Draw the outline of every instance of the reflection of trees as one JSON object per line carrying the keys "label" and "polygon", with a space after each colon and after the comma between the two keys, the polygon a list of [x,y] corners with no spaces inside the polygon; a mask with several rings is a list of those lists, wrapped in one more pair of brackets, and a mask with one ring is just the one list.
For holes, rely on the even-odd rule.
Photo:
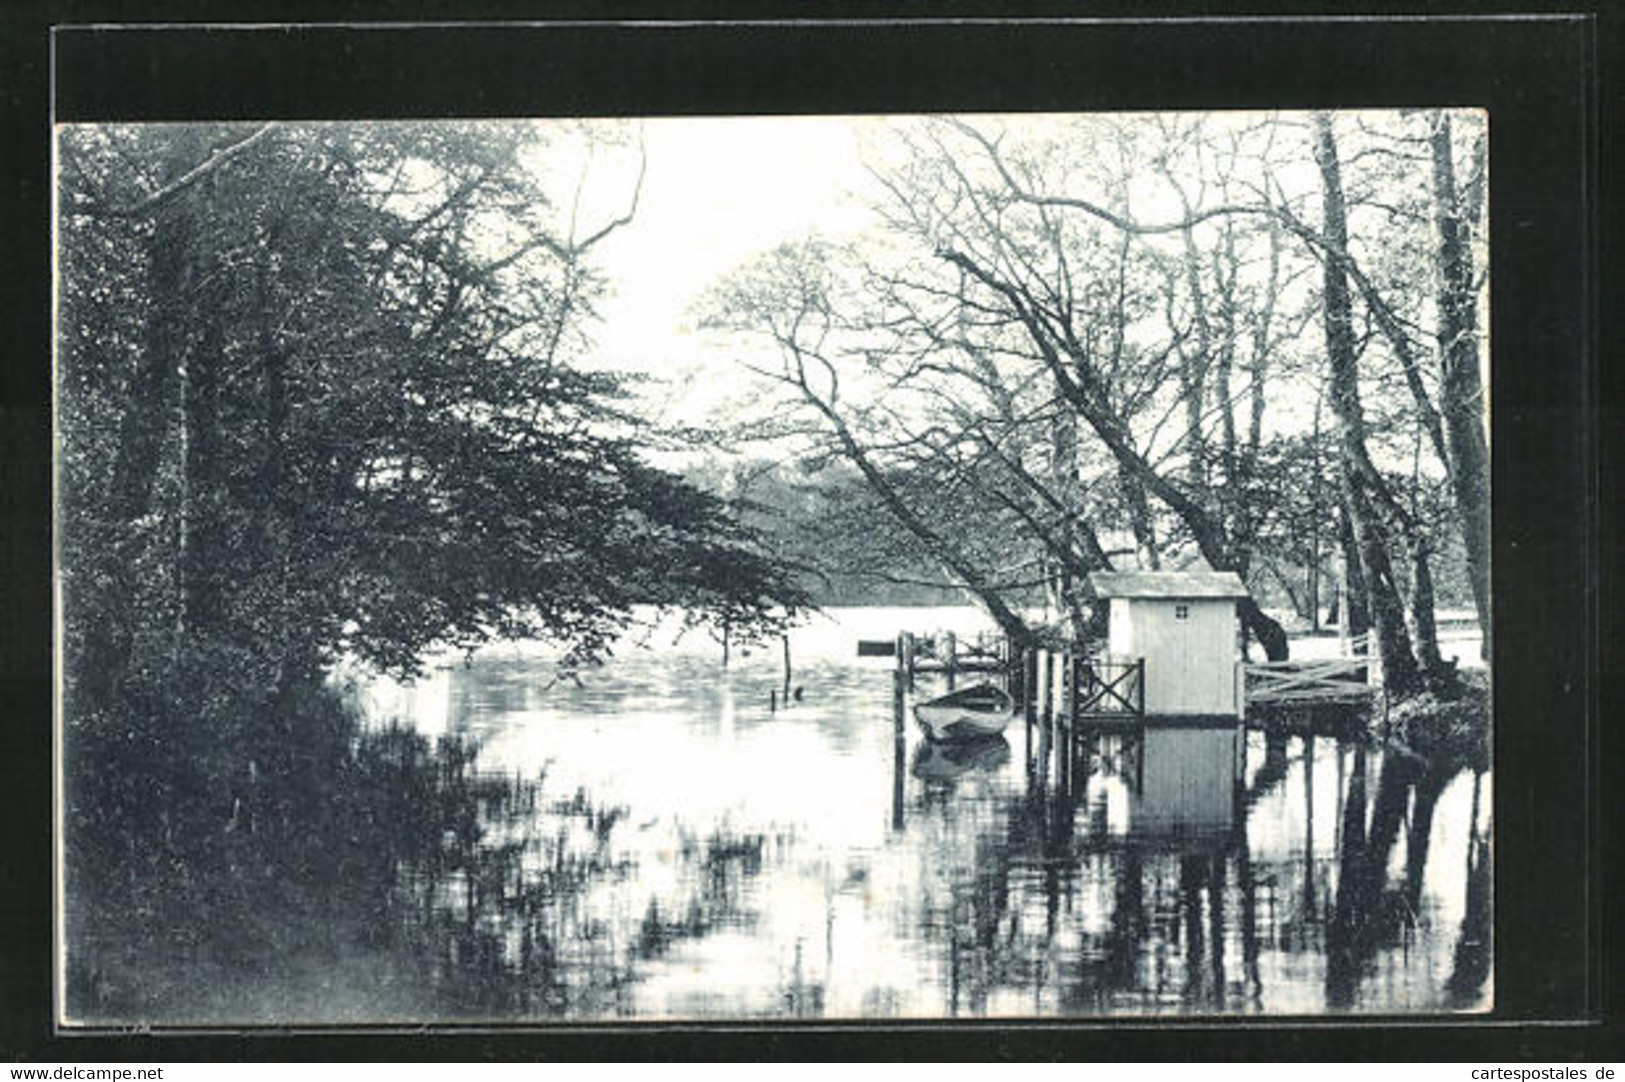
{"label": "reflection of trees", "polygon": [[[948,869],[949,905],[931,903],[937,883],[927,876],[920,934],[944,950],[950,1012],[982,1012],[998,996],[1014,994],[1040,1011],[1046,1000],[1066,1014],[1088,1014],[1160,1009],[1176,1004],[1190,1011],[1214,1012],[1247,998],[1232,993],[1225,955],[1233,912],[1254,913],[1249,876],[1231,877],[1229,865],[1241,834],[1183,835],[1175,824],[1157,835],[1111,835],[1090,821],[1089,769],[1134,780],[1139,774],[1139,751],[1113,741],[1088,753],[1064,739],[1061,754],[1077,757],[1070,787],[1054,778],[1035,780],[1026,791],[997,802],[957,804],[942,811],[962,825],[972,816],[975,822],[961,849],[969,863]],[[1243,972],[1256,972],[1256,937],[1247,933]],[[1238,907],[1227,901],[1232,881],[1243,897]],[[1160,968],[1147,960],[1167,956],[1172,965]],[[1104,928],[1096,922],[1101,905],[1107,912]],[[1216,764],[1231,778],[1229,764]]]}
{"label": "reflection of trees", "polygon": [[[1365,814],[1366,748],[1356,747],[1348,794],[1343,810],[1338,886],[1334,917],[1328,929],[1326,990],[1328,1006],[1345,1009],[1357,1003],[1359,985],[1379,950],[1409,932],[1422,908],[1422,889],[1436,805],[1442,792],[1460,768],[1455,764],[1433,763],[1396,748],[1386,749],[1368,822]],[[1488,929],[1489,879],[1476,856],[1480,851],[1475,798],[1468,862],[1467,911],[1456,953],[1458,974],[1450,984],[1453,999],[1471,1000],[1489,970]],[[1406,828],[1406,856],[1403,885],[1398,890],[1389,883],[1388,865],[1402,826]],[[1457,997],[1458,977],[1468,991]]]}
{"label": "reflection of trees", "polygon": [[[1236,1006],[1255,1010],[1262,1007],[1262,982],[1259,970],[1259,950],[1257,884],[1254,871],[1246,816],[1238,814],[1237,825],[1236,868],[1239,899],[1239,919],[1243,961],[1242,998]],[[1312,769],[1312,757],[1309,762]]]}
{"label": "reflection of trees", "polygon": [[1478,1002],[1491,965],[1492,910],[1492,863],[1489,831],[1480,829],[1479,816],[1482,773],[1475,773],[1467,860],[1466,897],[1463,917],[1454,957],[1454,968],[1447,985],[1449,1005],[1458,1008],[1472,1006]]}
{"label": "reflection of trees", "polygon": [[[1003,998],[1069,1014],[1249,1012],[1268,1007],[1262,952],[1324,955],[1327,1006],[1352,1007],[1375,960],[1408,932],[1422,906],[1422,885],[1435,807],[1455,771],[1390,748],[1378,758],[1363,744],[1339,742],[1335,865],[1316,855],[1315,838],[1331,829],[1315,819],[1314,741],[1305,740],[1303,757],[1288,755],[1287,741],[1268,742],[1264,764],[1235,795],[1241,809],[1263,790],[1276,790],[1301,763],[1303,839],[1287,859],[1258,860],[1243,814],[1225,837],[1111,832],[1101,818],[1101,784],[1115,778],[1133,787],[1139,766],[1120,746],[1084,757],[1075,787],[1037,785],[997,804],[980,804],[961,851],[969,863],[945,872],[952,903],[934,910],[919,931],[944,949],[950,999],[956,1011],[979,1011]],[[1451,996],[1471,1003],[1488,973],[1488,849],[1475,828],[1468,909],[1457,951]],[[1407,848],[1403,878],[1390,883],[1389,863],[1402,834]],[[940,811],[965,829],[970,806],[957,803]]]}
{"label": "reflection of trees", "polygon": [[1268,731],[1265,738],[1265,757],[1245,794],[1245,804],[1249,809],[1286,779],[1291,764],[1287,754],[1287,736],[1282,731]]}
{"label": "reflection of trees", "polygon": [[[1169,775],[1163,764],[1141,762],[1148,749],[1111,743],[1082,751],[1064,741],[1061,754],[1080,756],[1070,784],[1054,779],[1012,792],[992,781],[1004,758],[939,787],[911,777],[907,846],[926,861],[910,887],[921,899],[900,931],[940,961],[941,990],[952,1013],[1009,1012],[1016,1003],[1038,1014],[1191,1013],[1251,1012],[1272,1005],[1265,987],[1284,954],[1299,956],[1298,971],[1324,952],[1326,1004],[1350,1008],[1379,958],[1419,912],[1434,809],[1451,775],[1416,758],[1345,743],[1336,758],[1347,789],[1339,794],[1335,870],[1315,852],[1314,838],[1329,829],[1315,818],[1314,747],[1306,740],[1303,756],[1266,748],[1265,776],[1304,769],[1302,794],[1292,789],[1290,816],[1302,816],[1305,838],[1284,857],[1259,856],[1241,814],[1228,834],[1198,834],[1176,820],[1199,806],[1176,800],[1135,817]],[[633,1010],[636,981],[692,942],[731,929],[757,935],[750,882],[771,863],[778,839],[748,832],[679,834],[674,849],[679,884],[626,905],[639,871],[623,855],[626,809],[599,806],[584,792],[564,801],[542,802],[536,783],[478,773],[470,753],[432,758],[437,779],[424,793],[434,812],[401,821],[423,844],[398,851],[399,882],[386,917],[397,947],[422,960],[422,978],[458,1016],[527,1017],[609,1015]],[[1489,969],[1489,849],[1475,810],[1468,864],[1467,903],[1446,1000],[1465,1005],[1479,997]],[[769,1009],[785,1016],[817,1016],[824,1011],[831,960],[803,959],[798,938]],[[1099,813],[1107,786],[1128,789],[1131,819],[1120,824]],[[1387,867],[1403,831],[1407,847],[1403,875],[1391,882]],[[1239,810],[1247,808],[1248,788],[1232,789]],[[1151,742],[1152,757],[1172,746]]]}
{"label": "reflection of trees", "polygon": [[415,839],[402,847],[392,902],[393,921],[384,933],[417,962],[420,979],[433,990],[450,1016],[496,1018],[625,1013],[637,966],[669,951],[676,943],[751,922],[743,907],[744,883],[761,872],[765,836],[718,831],[704,837],[683,833],[675,850],[687,874],[676,897],[654,899],[625,929],[597,898],[634,878],[635,869],[612,845],[616,830],[626,821],[627,808],[600,806],[581,790],[566,800],[543,803],[539,782],[475,770],[476,752],[459,741],[446,741],[435,755],[419,755],[431,780],[420,787],[431,813],[400,820],[398,831]]}
{"label": "reflection of trees", "polygon": [[1433,819],[1437,803],[1445,787],[1453,776],[1453,772],[1430,765],[1417,780],[1407,835],[1405,881],[1405,899],[1411,914],[1419,912],[1425,867],[1430,848]]}

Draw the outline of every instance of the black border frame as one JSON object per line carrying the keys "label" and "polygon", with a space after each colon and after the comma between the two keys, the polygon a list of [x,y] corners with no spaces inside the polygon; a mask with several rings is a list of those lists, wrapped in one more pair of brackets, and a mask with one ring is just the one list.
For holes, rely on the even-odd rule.
{"label": "black border frame", "polygon": [[[0,308],[11,331],[0,379],[3,552],[13,603],[4,607],[0,770],[13,812],[0,835],[16,874],[0,888],[0,1053],[9,1059],[822,1058],[1547,1058],[1623,1054],[1617,1018],[1608,1019],[1617,946],[1602,908],[1619,896],[1620,868],[1602,864],[1610,823],[1602,773],[1617,769],[1619,742],[1600,710],[1599,586],[1617,518],[1596,470],[1614,463],[1615,399],[1598,400],[1599,148],[1599,91],[1609,91],[1598,56],[1619,51],[1612,21],[1575,7],[1540,14],[1129,19],[1007,18],[954,9],[938,20],[895,20],[874,10],[845,9],[842,19],[715,22],[715,9],[683,22],[628,5],[613,23],[554,6],[547,23],[519,22],[512,6],[479,13],[501,24],[442,23],[446,8],[422,2],[234,5],[232,20],[354,19],[344,26],[89,26],[131,18],[114,0],[78,5],[33,3],[0,48],[8,111],[4,159],[13,164],[0,273]],[[1206,1022],[576,1026],[551,1028],[58,1035],[51,1029],[51,754],[49,472],[49,119],[117,120],[559,115],[1376,107],[1479,105],[1491,109],[1491,309],[1496,606],[1496,1009],[1490,1017],[1338,1018]],[[208,4],[157,1],[140,18],[180,21],[220,18]]]}

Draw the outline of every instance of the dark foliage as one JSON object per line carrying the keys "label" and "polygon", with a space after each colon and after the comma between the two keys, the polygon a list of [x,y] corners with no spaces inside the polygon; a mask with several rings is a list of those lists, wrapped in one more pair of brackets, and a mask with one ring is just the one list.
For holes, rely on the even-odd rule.
{"label": "dark foliage", "polygon": [[[495,638],[541,638],[557,644],[567,667],[602,657],[637,605],[682,606],[694,620],[725,623],[737,638],[777,632],[804,597],[725,502],[640,460],[636,423],[617,408],[618,380],[577,367],[600,284],[588,261],[592,245],[623,219],[582,235],[570,210],[558,214],[542,181],[552,148],[531,125],[402,124],[396,125],[201,125],[65,128],[59,137],[58,508],[70,893],[116,867],[115,894],[144,883],[218,912],[275,883],[349,882],[350,868],[317,862],[303,840],[354,827],[352,725],[321,685],[335,660],[348,657],[397,674],[412,674],[432,646],[471,648]],[[183,937],[200,925],[195,913],[168,931]],[[384,859],[363,845],[354,859]]]}

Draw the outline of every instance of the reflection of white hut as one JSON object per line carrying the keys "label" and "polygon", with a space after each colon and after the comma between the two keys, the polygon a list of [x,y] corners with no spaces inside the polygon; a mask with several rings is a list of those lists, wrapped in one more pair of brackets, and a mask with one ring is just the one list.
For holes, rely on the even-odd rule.
{"label": "reflection of white hut", "polygon": [[1227,728],[1147,727],[1142,735],[1140,776],[1130,815],[1133,830],[1148,834],[1218,834],[1228,832],[1234,825],[1235,787],[1241,773],[1241,731],[1233,725]]}
{"label": "reflection of white hut", "polygon": [[1237,663],[1241,657],[1236,604],[1249,593],[1234,572],[1189,571],[1159,572],[1095,573],[1089,577],[1097,597],[1109,603],[1108,649],[1113,658],[1144,658],[1144,707],[1146,715],[1207,715],[1236,717],[1241,707],[1237,685]]}

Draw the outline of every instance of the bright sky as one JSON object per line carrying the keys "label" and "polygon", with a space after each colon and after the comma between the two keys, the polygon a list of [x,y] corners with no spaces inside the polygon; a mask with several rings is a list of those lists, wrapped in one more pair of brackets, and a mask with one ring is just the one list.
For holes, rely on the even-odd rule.
{"label": "bright sky", "polygon": [[659,401],[709,399],[705,385],[728,382],[716,356],[691,325],[690,308],[711,283],[757,254],[816,230],[833,237],[861,229],[868,217],[861,200],[849,196],[867,179],[859,154],[860,132],[884,120],[832,117],[651,119],[641,122],[648,167],[635,221],[605,241],[596,256],[615,293],[601,305],[604,319],[596,331],[596,361],[605,367],[646,372],[677,382]]}
{"label": "bright sky", "polygon": [[[626,133],[634,145],[640,136],[648,164],[634,221],[606,239],[593,253],[613,292],[600,303],[601,320],[592,331],[596,344],[588,364],[608,370],[644,373],[659,382],[643,389],[639,407],[654,423],[707,425],[718,410],[752,393],[749,378],[734,365],[733,346],[693,326],[694,304],[721,276],[780,244],[816,232],[836,241],[867,228],[876,193],[864,163],[888,143],[885,132],[904,117],[780,117],[652,118],[632,122]],[[636,152],[621,149],[595,164],[580,222],[583,234],[624,210],[636,176]],[[1180,210],[1168,192],[1151,182],[1136,188],[1135,216],[1154,221],[1176,218]],[[978,118],[984,123],[1042,139],[1072,118],[1037,115]],[[1277,179],[1300,191],[1313,191],[1317,182],[1311,164],[1277,169]],[[1295,402],[1288,396],[1270,411],[1277,422],[1298,412],[1293,423],[1307,428],[1309,401]],[[1229,114],[1219,123],[1240,126],[1258,122],[1260,114]],[[1343,131],[1355,146],[1352,114]]]}

